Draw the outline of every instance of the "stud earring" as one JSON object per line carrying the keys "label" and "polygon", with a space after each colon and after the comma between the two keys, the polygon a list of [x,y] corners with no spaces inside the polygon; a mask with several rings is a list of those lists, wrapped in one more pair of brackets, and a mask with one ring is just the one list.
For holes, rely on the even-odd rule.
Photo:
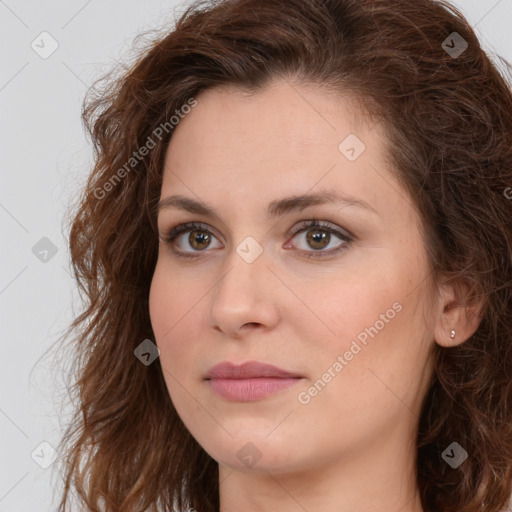
{"label": "stud earring", "polygon": [[455,331],[453,328],[450,333],[450,338],[452,338],[452,340],[455,336]]}

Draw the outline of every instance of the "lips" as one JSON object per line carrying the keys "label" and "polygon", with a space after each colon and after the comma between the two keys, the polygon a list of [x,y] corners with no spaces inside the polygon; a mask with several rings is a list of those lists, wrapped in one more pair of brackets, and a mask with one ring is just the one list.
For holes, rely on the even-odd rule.
{"label": "lips", "polygon": [[240,365],[236,365],[230,362],[222,362],[210,368],[205,377],[206,380],[217,379],[240,379],[265,378],[281,378],[285,379],[294,378],[303,378],[300,374],[290,372],[269,364],[256,361],[249,361]]}
{"label": "lips", "polygon": [[211,389],[226,400],[238,402],[247,402],[264,399],[297,384],[303,377],[296,373],[290,372],[272,365],[255,361],[251,361],[238,365],[229,362],[224,362],[216,365],[210,369],[205,378]]}

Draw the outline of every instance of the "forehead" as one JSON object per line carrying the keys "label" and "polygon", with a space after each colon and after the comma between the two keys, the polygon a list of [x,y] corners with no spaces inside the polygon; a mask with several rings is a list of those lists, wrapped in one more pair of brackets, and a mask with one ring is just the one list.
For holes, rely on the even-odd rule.
{"label": "forehead", "polygon": [[359,197],[377,209],[386,209],[387,204],[399,187],[398,183],[392,184],[392,178],[386,168],[386,138],[381,124],[376,124],[358,102],[349,96],[335,95],[318,87],[293,85],[283,81],[276,81],[257,93],[230,86],[205,91],[196,98],[198,104],[178,123],[167,149],[163,174],[162,197],[172,193],[185,194],[206,202],[212,197],[217,208],[225,201],[245,208],[254,203],[268,203],[273,199],[328,188],[345,194]]}
{"label": "forehead", "polygon": [[175,129],[166,153],[166,163],[174,165],[194,165],[199,173],[203,168],[202,161],[207,160],[210,169],[220,162],[222,168],[235,167],[239,169],[264,163],[267,169],[278,165],[283,172],[283,160],[297,167],[295,160],[307,160],[310,167],[312,158],[317,159],[322,154],[317,167],[322,167],[325,159],[336,160],[341,156],[339,145],[350,136],[367,150],[383,150],[379,130],[374,130],[375,124],[358,102],[351,97],[332,94],[314,86],[290,84],[283,80],[271,82],[262,90],[256,92],[244,90],[233,86],[225,86],[205,91],[197,97],[197,105],[180,122]]}
{"label": "forehead", "polygon": [[[280,136],[276,143],[280,142],[281,138],[306,142],[313,141],[317,144],[324,139],[326,144],[339,138],[345,130],[349,129],[362,135],[373,128],[377,122],[369,112],[363,99],[347,93],[335,93],[330,89],[311,84],[293,84],[283,80],[274,80],[262,89],[254,91],[228,85],[206,90],[197,97],[198,105],[180,123],[173,136],[176,137],[178,132],[185,131],[183,127],[191,124],[190,120],[195,121],[194,128],[202,134],[202,142],[208,141],[215,142],[217,135],[222,143],[228,142],[223,137],[227,135],[234,139],[248,133],[251,139],[265,139],[267,144],[273,142],[267,134],[277,131]],[[267,128],[271,132],[262,132],[262,128]],[[202,131],[198,124],[204,125]],[[210,133],[205,133],[208,127]]]}

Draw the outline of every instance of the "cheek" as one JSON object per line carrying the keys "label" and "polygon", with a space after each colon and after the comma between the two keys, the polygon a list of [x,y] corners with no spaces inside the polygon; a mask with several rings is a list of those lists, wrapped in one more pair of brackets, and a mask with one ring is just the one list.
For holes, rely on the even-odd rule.
{"label": "cheek", "polygon": [[165,312],[174,305],[168,303],[173,297],[173,290],[168,288],[165,284],[165,276],[161,269],[161,265],[157,262],[153,277],[151,283],[149,294],[149,310],[151,323],[156,339],[157,345],[163,336],[167,323]]}
{"label": "cheek", "polygon": [[149,296],[149,308],[151,323],[155,337],[155,341],[161,352],[161,358],[162,364],[168,367],[172,360],[168,354],[181,346],[187,346],[184,344],[175,342],[179,336],[179,332],[186,320],[186,306],[188,301],[183,292],[183,288],[176,279],[170,279],[168,273],[164,271],[163,266],[157,264],[151,284]]}
{"label": "cheek", "polygon": [[380,284],[376,286],[376,280],[369,275],[365,276],[354,275],[348,278],[336,276],[322,282],[321,286],[315,287],[309,286],[297,294],[307,298],[306,303],[310,311],[304,311],[304,307],[296,306],[296,311],[292,313],[295,317],[295,322],[312,335],[316,334],[318,345],[337,353],[350,349],[351,341],[357,338],[363,346],[375,331],[371,326],[376,326],[379,333],[389,330],[389,326],[400,322],[400,314],[396,311],[400,309],[402,292],[398,287],[394,288]]}
{"label": "cheek", "polygon": [[149,311],[156,344],[160,350],[160,360],[169,386],[173,386],[173,380],[170,375],[174,376],[180,382],[184,379],[188,379],[193,375],[194,363],[200,350],[197,340],[201,339],[202,320],[199,318],[206,299],[205,295],[207,291],[199,284],[177,276],[177,272],[169,270],[165,265],[157,263],[151,284],[149,296]]}
{"label": "cheek", "polygon": [[354,443],[369,436],[373,428],[383,428],[404,414],[409,414],[408,407],[414,407],[421,381],[419,369],[424,366],[425,353],[419,339],[420,335],[416,320],[415,310],[398,290],[379,291],[371,287],[367,290],[357,289],[352,296],[340,299],[335,307],[330,304],[323,309],[329,325],[337,334],[328,337],[316,336],[318,350],[311,353],[312,369],[307,383],[298,399],[304,417],[332,417],[331,427],[327,424],[325,428],[334,433],[338,429],[347,433],[347,439]]}
{"label": "cheek", "polygon": [[[309,305],[314,314],[305,315],[302,307],[295,315],[295,320],[303,336],[312,340],[316,361],[313,379],[329,380],[329,374],[350,376],[351,385],[357,385],[359,390],[380,385],[377,377],[372,371],[388,379],[389,384],[396,383],[399,387],[414,374],[416,368],[425,356],[424,347],[420,342],[425,326],[421,325],[421,315],[417,314],[419,310],[413,303],[417,298],[414,294],[408,295],[407,280],[390,280],[384,283],[375,276],[367,274],[366,278],[354,275],[349,279],[334,279],[313,294],[308,287]],[[331,378],[340,384],[341,379]]]}
{"label": "cheek", "polygon": [[160,351],[160,361],[162,372],[170,398],[176,408],[182,409],[180,405],[184,399],[179,392],[184,378],[181,372],[187,365],[187,349],[191,344],[180,341],[186,321],[185,308],[185,300],[183,300],[183,294],[179,292],[179,283],[174,279],[169,279],[169,274],[157,263],[150,288],[149,297],[149,309],[151,322],[156,344]]}

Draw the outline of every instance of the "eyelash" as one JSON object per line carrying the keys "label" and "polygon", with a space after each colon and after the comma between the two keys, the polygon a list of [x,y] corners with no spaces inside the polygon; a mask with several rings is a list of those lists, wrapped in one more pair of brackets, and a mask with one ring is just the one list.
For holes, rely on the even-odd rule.
{"label": "eyelash", "polygon": [[[303,221],[291,234],[292,238],[303,231],[307,231],[312,228],[322,228],[322,230],[335,235],[346,243],[335,248],[325,251],[310,251],[298,250],[300,252],[308,254],[307,258],[321,258],[330,256],[343,250],[353,241],[353,238],[331,227],[322,221],[314,220],[309,221]],[[163,244],[172,245],[175,239],[180,235],[189,231],[197,230],[202,231],[214,236],[213,234],[204,224],[195,222],[184,223],[173,228],[163,236]],[[185,258],[196,258],[201,257],[201,253],[206,251],[198,251],[186,252],[179,250],[173,249],[173,251],[178,257]]]}

